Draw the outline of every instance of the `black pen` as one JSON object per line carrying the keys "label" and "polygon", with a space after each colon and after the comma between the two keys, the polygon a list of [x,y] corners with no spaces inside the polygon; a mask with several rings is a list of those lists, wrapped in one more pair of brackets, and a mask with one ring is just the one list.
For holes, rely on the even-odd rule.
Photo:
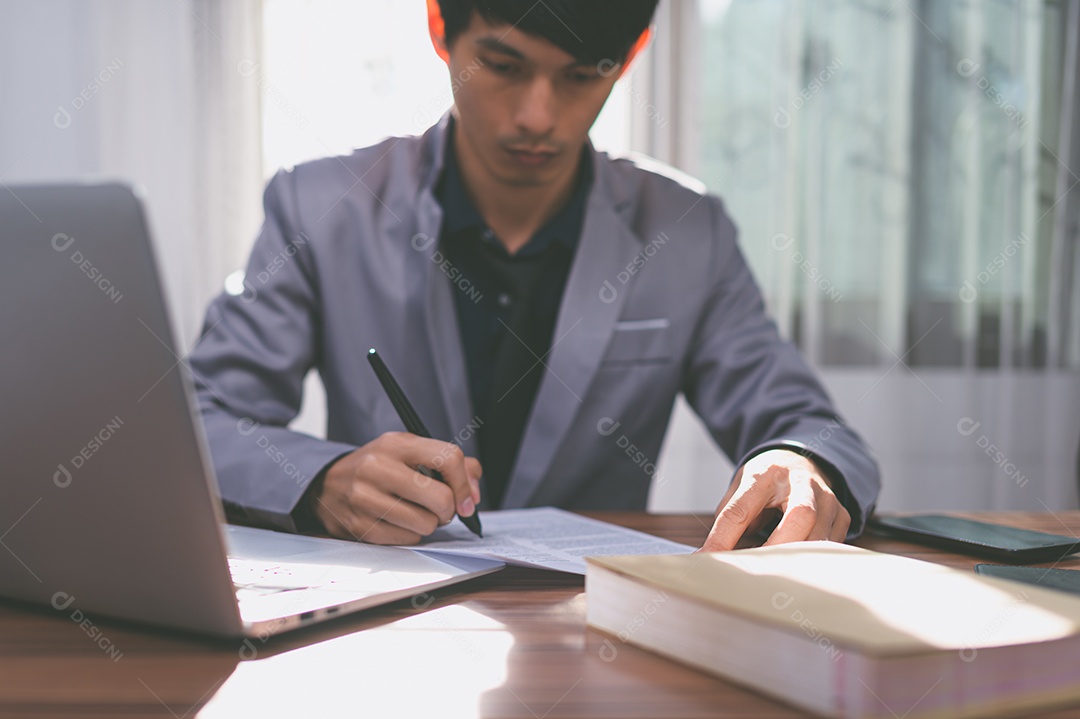
{"label": "black pen", "polygon": [[[388,368],[373,347],[368,354],[369,361],[375,373],[404,424],[408,432],[424,438],[432,438],[430,434]],[[470,531],[482,539],[482,531],[477,509],[472,515],[466,517],[458,515],[460,519]],[[417,468],[422,475],[446,483],[440,472],[421,466]]]}

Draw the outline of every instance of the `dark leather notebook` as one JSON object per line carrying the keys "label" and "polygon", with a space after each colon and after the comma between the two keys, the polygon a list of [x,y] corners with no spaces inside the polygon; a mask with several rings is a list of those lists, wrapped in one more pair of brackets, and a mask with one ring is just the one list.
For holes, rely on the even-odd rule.
{"label": "dark leather notebook", "polygon": [[975,568],[976,573],[983,575],[1004,578],[1012,580],[1065,591],[1080,595],[1080,570],[1016,566],[1009,566],[989,564],[978,564]]}

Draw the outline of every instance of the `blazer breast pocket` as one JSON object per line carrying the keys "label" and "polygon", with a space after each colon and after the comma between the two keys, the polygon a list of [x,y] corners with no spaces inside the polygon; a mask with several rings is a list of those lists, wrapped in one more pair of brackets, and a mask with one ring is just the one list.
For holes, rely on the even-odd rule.
{"label": "blazer breast pocket", "polygon": [[670,363],[673,359],[670,322],[669,318],[656,318],[652,319],[618,321],[615,325],[613,334],[601,364],[608,367],[633,365],[664,364]]}

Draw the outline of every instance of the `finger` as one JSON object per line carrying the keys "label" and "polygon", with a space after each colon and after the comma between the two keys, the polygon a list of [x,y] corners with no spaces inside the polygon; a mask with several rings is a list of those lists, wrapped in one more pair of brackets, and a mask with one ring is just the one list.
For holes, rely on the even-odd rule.
{"label": "finger", "polygon": [[823,503],[822,500],[818,500],[817,505],[820,508],[816,510],[816,520],[814,526],[805,538],[806,541],[824,541],[829,539],[831,534],[833,525],[836,520],[838,512],[832,506],[828,509],[820,509]]}
{"label": "finger", "polygon": [[723,507],[718,514],[708,537],[702,547],[702,551],[725,551],[733,548],[752,522],[768,504],[771,494],[769,488],[763,483],[753,481],[739,487],[728,502]]}
{"label": "finger", "polygon": [[[432,533],[439,525],[440,520],[438,516],[426,508],[398,496],[391,496],[370,485],[356,484],[349,498],[353,516],[370,518],[408,531],[421,536],[426,536]],[[359,541],[375,541],[364,534],[359,534]],[[372,525],[368,524],[366,531],[371,531]]]}
{"label": "finger", "polygon": [[813,530],[807,538],[809,540],[825,540],[841,542],[845,541],[850,524],[850,515],[829,486],[825,482],[821,482],[811,479],[812,485],[815,495],[818,518]]}
{"label": "finger", "polygon": [[768,546],[809,539],[818,522],[818,516],[817,503],[813,487],[810,481],[796,479],[789,484],[789,495],[783,517],[764,545]]}
{"label": "finger", "polygon": [[[778,507],[770,511],[770,507],[766,507],[764,511],[759,512],[757,516],[752,519],[743,532],[740,540],[751,535],[756,534],[767,525],[771,523],[774,525],[779,522],[781,513]],[[739,471],[735,475],[728,486],[728,490],[724,495],[717,507],[722,507],[730,501],[741,484],[744,467],[739,467]]]}
{"label": "finger", "polygon": [[814,481],[814,487],[819,515],[819,522],[809,539],[820,540],[827,540],[843,542],[850,526],[850,516],[846,509],[832,490],[826,483]]}
{"label": "finger", "polygon": [[[740,485],[744,467],[739,467],[731,481],[725,493],[717,505],[714,514],[714,521],[713,530],[715,527],[715,523],[721,511],[730,501],[738,489]],[[713,549],[713,545],[710,541],[711,537],[711,530],[709,536],[703,544],[696,552],[709,551],[722,551],[719,549]]]}
{"label": "finger", "polygon": [[471,495],[475,504],[479,504],[481,499],[480,490],[480,481],[483,472],[481,464],[476,458],[470,457],[466,457],[465,461],[471,489]]}
{"label": "finger", "polygon": [[321,521],[329,534],[344,539],[356,541],[364,541],[375,544],[415,544],[420,540],[420,535],[382,521],[372,516],[354,514],[348,506],[338,502],[327,503],[320,500],[317,511]]}
{"label": "finger", "polygon": [[346,492],[354,512],[378,515],[389,508],[385,500],[378,500],[378,513],[363,504],[364,498],[374,498],[375,492],[391,498],[401,498],[426,509],[436,516],[442,525],[451,521],[456,511],[454,494],[446,484],[423,473],[419,470],[409,466],[392,453],[368,455],[363,468],[364,476],[357,476]]}
{"label": "finger", "polygon": [[428,475],[434,472],[426,469],[426,473],[400,465],[400,469],[408,474],[408,479],[395,483],[393,494],[425,509],[436,515],[440,525],[447,524],[452,521],[456,513],[455,498],[451,489],[444,483]]}
{"label": "finger", "polygon": [[398,457],[406,464],[413,468],[424,466],[439,472],[443,479],[453,492],[457,513],[462,516],[468,516],[474,513],[475,507],[465,461],[465,456],[461,448],[456,444],[404,434],[397,444]]}
{"label": "finger", "polygon": [[829,534],[829,540],[837,542],[846,542],[848,531],[850,530],[851,520],[850,514],[844,506],[838,502],[839,508],[836,519],[833,524]]}
{"label": "finger", "polygon": [[809,541],[824,541],[830,538],[833,526],[837,520],[841,507],[835,495],[823,484],[811,479],[811,489],[815,496],[816,519],[813,527],[804,540]]}

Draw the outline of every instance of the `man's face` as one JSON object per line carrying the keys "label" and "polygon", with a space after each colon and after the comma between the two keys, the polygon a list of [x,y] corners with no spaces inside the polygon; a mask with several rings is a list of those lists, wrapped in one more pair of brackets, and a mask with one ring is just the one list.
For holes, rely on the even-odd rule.
{"label": "man's face", "polygon": [[606,62],[600,67],[580,62],[548,41],[522,32],[508,25],[490,25],[475,12],[467,29],[456,38],[449,49],[451,78],[458,116],[458,148],[499,181],[516,186],[536,186],[567,179],[575,171],[582,146],[618,76]]}

